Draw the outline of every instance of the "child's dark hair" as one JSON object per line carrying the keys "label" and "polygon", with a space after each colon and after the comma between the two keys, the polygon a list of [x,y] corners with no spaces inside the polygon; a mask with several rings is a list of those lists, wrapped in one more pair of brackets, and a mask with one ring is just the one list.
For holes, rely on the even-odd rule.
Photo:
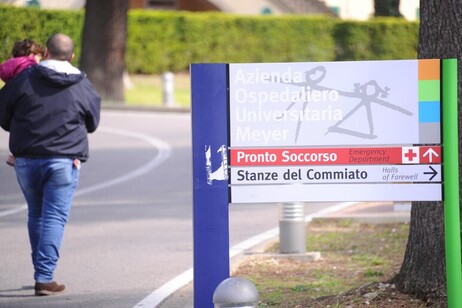
{"label": "child's dark hair", "polygon": [[32,40],[28,39],[25,39],[21,41],[16,41],[13,47],[13,57],[17,57],[28,56],[31,54],[38,55],[36,54],[41,54],[43,57],[44,49],[41,45],[36,43]]}

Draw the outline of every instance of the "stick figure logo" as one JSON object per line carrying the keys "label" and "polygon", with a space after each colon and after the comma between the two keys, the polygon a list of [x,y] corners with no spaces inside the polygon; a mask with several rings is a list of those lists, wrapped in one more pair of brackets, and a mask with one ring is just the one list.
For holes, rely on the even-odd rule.
{"label": "stick figure logo", "polygon": [[[414,114],[406,109],[384,100],[389,96],[391,89],[388,87],[381,87],[376,80],[371,80],[363,84],[355,83],[353,91],[347,91],[339,89],[335,89],[324,86],[320,83],[327,77],[327,69],[323,66],[318,66],[305,72],[305,81],[301,82],[292,81],[283,83],[303,88],[300,92],[300,97],[306,96],[307,90],[326,91],[336,90],[340,97],[356,100],[358,100],[357,105],[350,110],[343,118],[329,128],[326,134],[333,133],[344,134],[364,139],[375,139],[377,136],[374,131],[374,125],[371,105],[376,104],[381,106],[403,114],[409,116]],[[368,132],[362,132],[342,127],[342,124],[361,108],[365,108],[366,112],[366,117],[368,128]],[[299,118],[295,133],[295,142],[297,142],[299,137],[302,122]],[[300,110],[304,111],[308,107],[309,101],[304,100]],[[296,102],[291,102],[285,111],[287,111],[293,108]]]}
{"label": "stick figure logo", "polygon": [[221,162],[219,167],[215,170],[213,170],[212,165],[212,160],[211,145],[205,147],[206,168],[207,178],[207,184],[212,185],[214,180],[223,181],[228,179],[228,163],[226,146],[224,145],[220,146],[216,153],[221,153]]}

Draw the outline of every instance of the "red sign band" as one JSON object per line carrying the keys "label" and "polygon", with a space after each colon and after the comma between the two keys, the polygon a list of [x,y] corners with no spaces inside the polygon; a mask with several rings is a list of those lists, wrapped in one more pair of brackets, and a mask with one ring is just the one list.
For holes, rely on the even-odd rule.
{"label": "red sign band", "polygon": [[379,165],[396,164],[437,164],[441,163],[441,150],[440,146],[419,146],[415,147],[392,147],[370,148],[292,148],[281,149],[279,148],[257,149],[230,149],[231,166],[260,166],[283,165],[346,165],[351,164],[358,165],[381,164]]}

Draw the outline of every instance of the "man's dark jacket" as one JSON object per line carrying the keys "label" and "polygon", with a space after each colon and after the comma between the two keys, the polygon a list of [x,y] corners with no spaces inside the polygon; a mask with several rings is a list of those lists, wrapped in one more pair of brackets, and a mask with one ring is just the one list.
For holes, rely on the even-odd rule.
{"label": "man's dark jacket", "polygon": [[0,126],[10,133],[9,147],[14,156],[32,158],[61,157],[77,158],[83,161],[88,159],[89,153],[87,133],[95,131],[99,123],[100,115],[100,98],[90,82],[83,73],[79,74],[72,74],[60,73],[39,64],[22,72],[9,82],[0,91]]}

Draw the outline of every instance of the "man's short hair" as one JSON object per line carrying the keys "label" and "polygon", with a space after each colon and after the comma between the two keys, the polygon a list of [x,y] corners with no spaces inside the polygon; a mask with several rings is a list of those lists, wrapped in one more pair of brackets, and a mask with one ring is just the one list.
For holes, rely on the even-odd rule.
{"label": "man's short hair", "polygon": [[50,58],[57,60],[66,61],[70,61],[72,57],[74,50],[74,45],[72,40],[68,36],[63,34],[57,33],[49,37],[46,44],[47,48]]}

